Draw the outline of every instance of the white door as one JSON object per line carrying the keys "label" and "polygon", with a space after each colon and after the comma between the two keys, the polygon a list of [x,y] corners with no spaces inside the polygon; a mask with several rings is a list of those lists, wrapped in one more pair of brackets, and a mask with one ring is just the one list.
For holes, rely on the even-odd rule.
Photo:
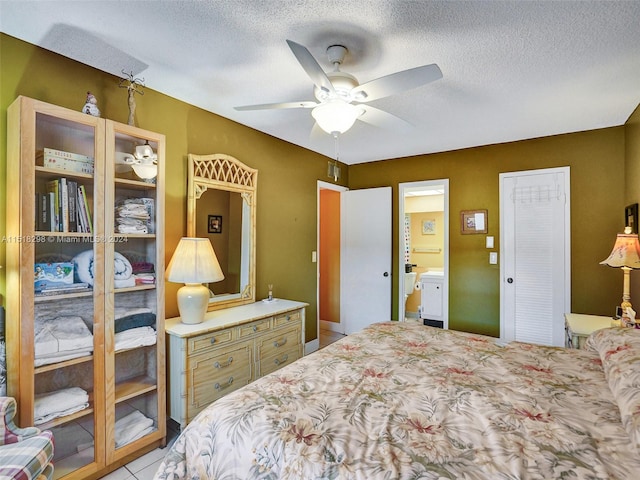
{"label": "white door", "polygon": [[569,167],[558,168],[500,174],[501,238],[501,337],[505,342],[513,340],[548,345],[564,346],[564,313],[570,311],[570,212]]}
{"label": "white door", "polygon": [[391,320],[391,256],[392,252],[391,239],[391,187],[347,191],[341,194],[341,229],[342,235],[341,258],[341,322],[344,326],[347,335],[358,331],[372,323]]}

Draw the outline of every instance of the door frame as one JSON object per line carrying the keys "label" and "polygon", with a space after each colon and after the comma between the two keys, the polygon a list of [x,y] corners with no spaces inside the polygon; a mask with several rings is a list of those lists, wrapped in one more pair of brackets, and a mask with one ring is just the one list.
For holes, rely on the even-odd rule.
{"label": "door frame", "polygon": [[315,258],[316,264],[316,307],[317,338],[316,340],[317,344],[313,350],[311,345],[307,348],[311,351],[317,350],[319,347],[319,343],[320,327],[323,326],[328,330],[340,333],[344,333],[344,327],[341,320],[336,325],[336,322],[321,322],[320,315],[320,280],[319,282],[320,274],[320,227],[321,213],[320,190],[330,190],[337,191],[341,193],[350,190],[346,187],[342,186],[319,180],[317,182],[317,225],[316,229],[317,235]]}
{"label": "door frame", "polygon": [[437,179],[412,182],[399,183],[398,186],[398,257],[398,279],[396,284],[398,295],[398,321],[404,321],[405,317],[404,292],[404,254],[403,250],[404,240],[404,225],[405,207],[404,201],[406,192],[438,186],[444,186],[444,251],[443,314],[443,328],[448,330],[449,318],[449,247],[449,227],[450,223],[449,206],[449,179]]}

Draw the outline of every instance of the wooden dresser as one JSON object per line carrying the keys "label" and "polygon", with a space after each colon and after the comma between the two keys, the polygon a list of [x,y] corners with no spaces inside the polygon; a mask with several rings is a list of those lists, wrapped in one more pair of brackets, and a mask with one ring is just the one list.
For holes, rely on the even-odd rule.
{"label": "wooden dresser", "polygon": [[208,312],[203,323],[191,325],[181,323],[180,317],[167,319],[165,323],[168,342],[167,360],[169,380],[168,408],[170,417],[184,427],[201,411],[213,401],[303,356],[305,333],[305,303],[279,299],[269,302],[258,302],[230,308]]}

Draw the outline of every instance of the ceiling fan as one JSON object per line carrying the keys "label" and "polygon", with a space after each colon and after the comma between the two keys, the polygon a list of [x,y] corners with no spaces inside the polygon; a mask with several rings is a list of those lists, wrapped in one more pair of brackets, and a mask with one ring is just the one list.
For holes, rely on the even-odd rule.
{"label": "ceiling fan", "polygon": [[357,120],[382,128],[398,130],[403,130],[412,125],[396,116],[367,104],[372,101],[406,91],[442,78],[442,72],[436,64],[425,65],[401,71],[360,84],[354,76],[339,69],[348,50],[344,45],[332,45],[327,48],[328,59],[334,66],[334,70],[325,73],[306,47],[287,39],[288,45],[303,68],[314,84],[314,95],[317,101],[304,101],[251,105],[235,107],[238,111],[254,110],[303,108],[312,109],[312,115],[320,128],[333,136],[346,132]]}

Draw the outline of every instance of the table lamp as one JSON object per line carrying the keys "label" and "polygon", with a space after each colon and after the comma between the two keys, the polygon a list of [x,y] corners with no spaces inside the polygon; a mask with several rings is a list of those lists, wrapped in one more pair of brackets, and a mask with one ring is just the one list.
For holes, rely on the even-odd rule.
{"label": "table lamp", "polygon": [[186,284],[178,290],[177,301],[182,323],[193,324],[201,323],[204,319],[210,295],[209,290],[203,283],[216,282],[225,279],[209,238],[182,237],[170,261],[166,271],[167,281]]}
{"label": "table lamp", "polygon": [[621,308],[622,308],[622,318],[628,318],[627,309],[632,307],[630,300],[630,270],[640,268],[640,245],[637,234],[631,234],[631,227],[626,227],[624,234],[617,234],[616,241],[609,257],[599,263],[612,267],[623,269],[623,292]]}

